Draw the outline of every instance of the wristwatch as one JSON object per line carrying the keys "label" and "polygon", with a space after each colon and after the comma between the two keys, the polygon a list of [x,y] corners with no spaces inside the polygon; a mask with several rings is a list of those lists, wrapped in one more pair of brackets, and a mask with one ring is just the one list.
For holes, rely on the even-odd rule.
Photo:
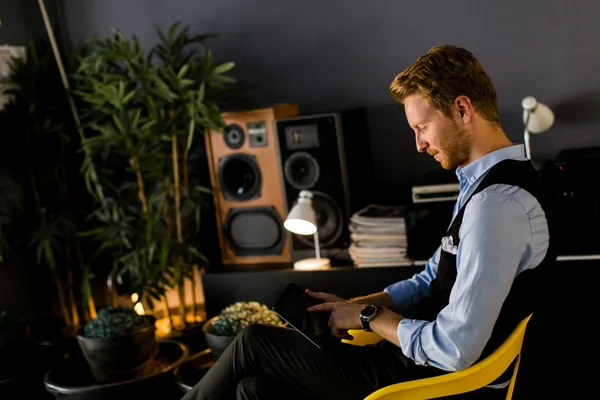
{"label": "wristwatch", "polygon": [[369,322],[376,316],[380,308],[379,306],[370,304],[366,306],[361,310],[360,317],[363,327],[364,330],[368,332],[372,332]]}

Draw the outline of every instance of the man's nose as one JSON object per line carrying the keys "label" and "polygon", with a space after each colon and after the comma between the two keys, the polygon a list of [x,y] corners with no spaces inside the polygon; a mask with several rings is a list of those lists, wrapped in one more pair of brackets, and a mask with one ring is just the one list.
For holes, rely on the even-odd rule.
{"label": "man's nose", "polygon": [[416,133],[415,135],[416,143],[416,147],[418,152],[422,153],[426,151],[429,146],[427,142],[424,140],[423,139],[421,134],[420,133]]}

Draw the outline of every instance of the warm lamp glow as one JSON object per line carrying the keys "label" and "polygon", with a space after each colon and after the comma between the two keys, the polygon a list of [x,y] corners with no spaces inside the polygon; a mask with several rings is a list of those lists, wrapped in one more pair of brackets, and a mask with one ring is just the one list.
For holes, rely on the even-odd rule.
{"label": "warm lamp glow", "polygon": [[301,235],[311,235],[315,233],[317,228],[314,224],[308,221],[301,219],[287,219],[284,223],[284,227],[289,231]]}

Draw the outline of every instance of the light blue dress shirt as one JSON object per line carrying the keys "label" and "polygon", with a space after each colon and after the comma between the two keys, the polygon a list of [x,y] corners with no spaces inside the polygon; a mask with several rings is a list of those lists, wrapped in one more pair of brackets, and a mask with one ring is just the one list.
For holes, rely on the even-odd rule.
{"label": "light blue dress shirt", "polygon": [[[473,364],[480,356],[489,338],[504,301],[510,291],[513,280],[521,271],[537,267],[545,256],[549,243],[549,233],[545,214],[537,200],[525,190],[514,186],[496,184],[485,189],[473,197],[466,207],[459,233],[460,241],[457,254],[457,277],[449,298],[449,303],[433,322],[409,319],[401,320],[396,330],[403,353],[420,365],[428,365],[449,371],[461,370]],[[460,183],[460,192],[454,209],[453,218],[475,190],[492,166],[505,159],[525,160],[523,145],[515,145],[494,151],[455,171]],[[411,278],[391,285],[383,290],[391,296],[399,313],[408,315],[421,298],[428,296],[430,283],[437,273],[440,252],[439,248],[428,261],[424,270]]]}

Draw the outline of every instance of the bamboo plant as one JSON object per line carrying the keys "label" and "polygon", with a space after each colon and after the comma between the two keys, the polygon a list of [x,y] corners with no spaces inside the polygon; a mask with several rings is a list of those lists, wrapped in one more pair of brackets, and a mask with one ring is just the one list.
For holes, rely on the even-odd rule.
{"label": "bamboo plant", "polygon": [[93,276],[83,248],[82,239],[78,237],[78,231],[89,228],[81,223],[92,208],[91,198],[86,192],[79,170],[82,161],[77,153],[80,144],[64,90],[61,85],[58,70],[49,44],[43,40],[29,47],[27,59],[14,59],[9,77],[5,83],[10,88],[5,92],[12,97],[0,114],[0,170],[5,171],[0,177],[0,186],[5,186],[5,190],[0,190],[0,201],[3,205],[0,218],[4,258],[21,254],[24,258],[23,262],[31,262],[49,268],[57,291],[61,314],[67,326],[79,326],[81,309],[86,320],[95,317],[95,304],[91,292],[90,280]]}
{"label": "bamboo plant", "polygon": [[[86,132],[85,145],[89,152],[83,167],[96,164],[109,211],[108,215],[100,208],[94,215],[102,225],[89,233],[101,243],[99,252],[110,252],[116,272],[127,275],[139,300],[150,305],[157,301],[163,304],[173,329],[186,328],[185,279],[192,280],[192,303],[190,309],[192,321],[196,321],[196,308],[194,270],[206,266],[208,261],[198,248],[198,233],[209,188],[201,185],[189,174],[188,155],[196,136],[206,129],[219,129],[224,125],[220,113],[219,102],[232,96],[235,80],[226,74],[234,67],[233,63],[216,64],[205,43],[212,35],[191,35],[188,28],[176,23],[166,33],[156,28],[160,41],[146,53],[136,37],[129,39],[116,29],[112,37],[102,40],[94,38],[87,45],[80,59],[80,66],[75,76],[75,93],[84,103],[81,113]],[[179,301],[178,308],[181,324],[175,327],[165,295],[167,288],[177,288]]]}

